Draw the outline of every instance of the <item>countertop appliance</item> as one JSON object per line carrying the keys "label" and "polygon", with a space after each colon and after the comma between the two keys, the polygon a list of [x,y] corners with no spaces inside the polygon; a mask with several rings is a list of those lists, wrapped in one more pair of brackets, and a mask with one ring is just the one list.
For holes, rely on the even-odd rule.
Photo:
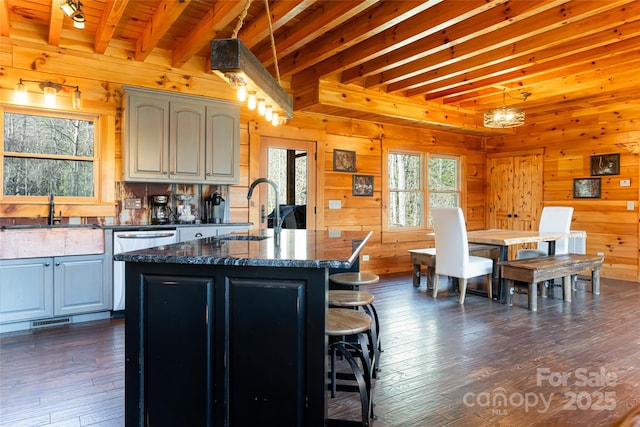
{"label": "countertop appliance", "polygon": [[207,223],[211,223],[218,224],[223,223],[225,218],[225,201],[219,192],[215,192],[215,193],[204,199],[204,218]]}
{"label": "countertop appliance", "polygon": [[190,202],[192,196],[187,194],[178,194],[174,196],[178,201],[176,208],[176,215],[178,220],[181,224],[185,224],[194,223],[195,217],[192,213],[192,209]]}
{"label": "countertop appliance", "polygon": [[[178,242],[178,232],[174,227],[169,229],[137,231],[132,230],[128,231],[116,231],[113,235],[113,250],[114,254],[172,244]],[[114,304],[113,311],[125,310],[125,273],[124,262],[120,261],[114,261],[113,268],[113,302]]]}
{"label": "countertop appliance", "polygon": [[167,224],[171,222],[171,214],[170,209],[168,205],[169,201],[169,197],[165,195],[154,195],[150,196],[151,216],[151,224]]}

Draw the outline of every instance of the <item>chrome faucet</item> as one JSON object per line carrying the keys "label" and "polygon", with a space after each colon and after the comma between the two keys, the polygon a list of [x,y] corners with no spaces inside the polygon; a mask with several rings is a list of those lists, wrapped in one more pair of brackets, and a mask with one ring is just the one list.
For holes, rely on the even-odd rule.
{"label": "chrome faucet", "polygon": [[247,200],[250,200],[255,187],[261,183],[266,183],[272,186],[274,190],[275,196],[275,202],[274,219],[273,223],[274,227],[274,237],[276,246],[280,246],[280,238],[282,227],[282,219],[280,214],[279,193],[278,188],[274,182],[266,178],[260,178],[252,182],[249,188],[247,196]]}

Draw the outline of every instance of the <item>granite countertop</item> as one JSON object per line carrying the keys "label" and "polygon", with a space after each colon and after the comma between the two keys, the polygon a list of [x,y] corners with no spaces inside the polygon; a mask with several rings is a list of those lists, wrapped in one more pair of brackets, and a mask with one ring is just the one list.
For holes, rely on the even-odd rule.
{"label": "granite countertop", "polygon": [[185,224],[180,223],[158,224],[139,224],[137,225],[133,224],[105,225],[101,228],[117,230],[147,230],[170,229],[174,229],[178,227],[214,227],[237,226],[250,226],[253,224],[249,222],[236,222],[232,223],[201,223],[197,224],[193,223]]}
{"label": "granite countertop", "polygon": [[115,260],[128,262],[149,263],[226,265],[301,268],[349,268],[357,258],[360,252],[371,236],[372,232],[358,231],[338,231],[282,230],[280,247],[275,247],[272,229],[252,233],[236,233],[220,238],[207,238],[118,254],[114,256]]}

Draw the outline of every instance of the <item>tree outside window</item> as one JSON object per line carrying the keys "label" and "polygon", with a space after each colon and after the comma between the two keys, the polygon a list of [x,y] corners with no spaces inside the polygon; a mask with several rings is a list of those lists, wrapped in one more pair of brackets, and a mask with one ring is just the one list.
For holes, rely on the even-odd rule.
{"label": "tree outside window", "polygon": [[406,153],[392,152],[388,154],[389,198],[389,222],[391,227],[418,227],[423,225],[425,192],[422,177],[422,172],[424,161],[424,155],[419,153]]}
{"label": "tree outside window", "polygon": [[96,157],[94,120],[78,117],[57,116],[55,113],[25,114],[17,112],[5,111],[3,116],[4,122],[2,161],[3,165],[2,184],[4,196],[46,196],[50,195],[87,198],[92,198],[95,194],[95,174],[94,165]]}
{"label": "tree outside window", "polygon": [[459,206],[459,194],[460,190],[459,179],[459,159],[455,157],[434,156],[430,156],[428,162],[429,196],[430,206],[443,207],[455,207]]}
{"label": "tree outside window", "polygon": [[389,197],[388,203],[389,227],[394,228],[425,227],[431,224],[430,219],[427,224],[424,219],[430,218],[429,207],[434,206],[454,207],[459,206],[460,194],[460,161],[458,157],[422,153],[400,152],[390,151],[388,155]]}

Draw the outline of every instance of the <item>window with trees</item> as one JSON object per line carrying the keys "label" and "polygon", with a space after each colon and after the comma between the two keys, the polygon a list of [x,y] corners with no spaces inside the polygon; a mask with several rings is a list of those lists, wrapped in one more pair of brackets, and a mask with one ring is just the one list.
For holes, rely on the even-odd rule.
{"label": "window with trees", "polygon": [[52,112],[27,113],[20,110],[5,109],[3,116],[3,136],[2,165],[3,193],[4,197],[19,196],[46,196],[50,195],[83,198],[94,198],[96,193],[95,185],[96,179],[96,119],[92,117]]}
{"label": "window with trees", "polygon": [[390,228],[401,229],[427,227],[430,223],[430,216],[429,207],[434,206],[445,206],[450,207],[459,206],[460,194],[460,158],[453,156],[448,156],[415,152],[409,152],[389,151],[388,156],[388,215]]}
{"label": "window with trees", "polygon": [[455,157],[431,155],[428,162],[428,178],[429,206],[446,207],[455,207],[459,206],[460,181],[459,164],[459,159]]}

